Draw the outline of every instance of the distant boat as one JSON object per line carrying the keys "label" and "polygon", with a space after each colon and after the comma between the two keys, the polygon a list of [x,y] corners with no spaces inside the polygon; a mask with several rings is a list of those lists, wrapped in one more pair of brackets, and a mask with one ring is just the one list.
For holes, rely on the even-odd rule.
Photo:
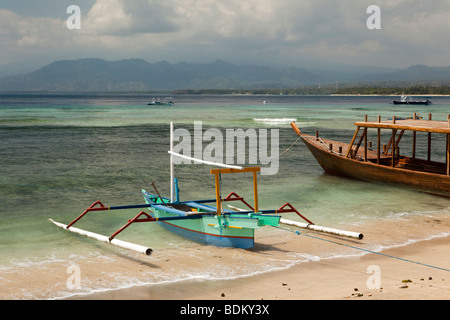
{"label": "distant boat", "polygon": [[428,98],[424,100],[418,100],[414,98],[409,97],[404,95],[402,95],[400,100],[393,100],[393,103],[396,104],[403,104],[422,105],[427,105],[431,103],[431,102]]}
{"label": "distant boat", "polygon": [[148,105],[159,105],[170,106],[174,105],[173,98],[167,97],[168,98],[164,98],[161,102],[161,99],[159,98],[153,98],[151,102],[148,102]]}

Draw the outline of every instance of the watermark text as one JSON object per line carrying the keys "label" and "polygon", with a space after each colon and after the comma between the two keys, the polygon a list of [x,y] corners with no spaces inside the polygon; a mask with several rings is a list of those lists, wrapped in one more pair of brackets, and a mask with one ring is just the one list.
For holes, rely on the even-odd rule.
{"label": "watermark text", "polygon": [[[201,160],[232,165],[244,165],[242,164],[262,165],[261,170],[261,175],[273,175],[278,172],[279,164],[278,154],[279,148],[279,129],[261,129],[257,130],[252,128],[246,130],[242,129],[225,129],[225,136],[220,129],[210,128],[203,132],[202,121],[195,121],[193,135],[187,129],[177,128],[173,133],[173,141],[179,143],[174,146],[172,151],[179,154]],[[174,164],[192,164],[193,160],[174,157]],[[209,143],[205,146],[204,147],[204,143]]]}
{"label": "watermark text", "polygon": [[67,14],[71,14],[68,18],[66,22],[67,28],[70,30],[77,30],[81,29],[81,10],[79,6],[75,5],[71,5],[67,8],[66,12]]}
{"label": "watermark text", "polygon": [[381,287],[381,270],[379,266],[375,265],[369,265],[366,272],[371,274],[368,278],[366,282],[367,288],[370,289],[380,289]]}
{"label": "watermark text", "polygon": [[381,10],[379,6],[377,5],[370,5],[367,9],[366,13],[371,15],[367,18],[366,25],[369,30],[381,29]]}
{"label": "watermark text", "polygon": [[76,289],[80,289],[81,287],[81,271],[79,266],[77,265],[72,264],[68,267],[66,272],[71,275],[67,278],[66,285],[67,289],[71,290]]}

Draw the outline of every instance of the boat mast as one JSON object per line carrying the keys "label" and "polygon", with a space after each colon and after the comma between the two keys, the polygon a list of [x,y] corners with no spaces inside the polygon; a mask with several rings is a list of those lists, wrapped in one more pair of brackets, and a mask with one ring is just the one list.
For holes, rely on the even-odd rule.
{"label": "boat mast", "polygon": [[242,170],[244,167],[238,166],[230,165],[219,163],[198,159],[191,157],[182,155],[173,151],[173,122],[170,122],[170,149],[168,152],[170,155],[170,200],[173,204],[174,200],[175,187],[174,184],[174,165],[173,158],[174,156],[189,160],[191,160],[195,162],[209,165],[222,167],[231,169]]}

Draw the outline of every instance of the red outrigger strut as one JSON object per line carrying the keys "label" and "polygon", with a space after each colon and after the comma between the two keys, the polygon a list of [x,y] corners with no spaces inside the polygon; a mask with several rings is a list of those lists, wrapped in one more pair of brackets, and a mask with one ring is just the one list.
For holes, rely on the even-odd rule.
{"label": "red outrigger strut", "polygon": [[[279,213],[290,212],[294,212],[299,216],[310,224],[314,224],[314,223],[305,217],[296,209],[289,203],[285,203],[284,205],[280,207],[277,211]],[[285,207],[289,207],[291,209],[284,209]]]}
{"label": "red outrigger strut", "polygon": [[[66,229],[68,229],[85,215],[89,212],[94,211],[101,211],[119,209],[137,208],[142,207],[148,207],[148,204],[144,205],[136,205],[124,206],[108,207],[104,206],[101,201],[95,201],[92,205],[88,207],[85,211],[70,223],[67,225]],[[128,220],[128,221],[123,227],[118,230],[110,237],[109,236],[109,241],[113,240],[114,237],[125,229],[130,225],[135,222],[148,222],[157,221],[159,220],[149,215],[143,211],[142,211],[132,219]],[[144,214],[145,218],[139,218]]]}
{"label": "red outrigger strut", "polygon": [[239,196],[234,192],[231,192],[228,196],[223,199],[223,201],[239,201],[239,200],[243,203],[253,211],[255,210],[252,206],[245,201],[243,197]]}
{"label": "red outrigger strut", "polygon": [[[80,219],[87,213],[91,211],[95,211],[108,210],[108,207],[106,207],[99,201],[95,201],[92,205],[87,208],[84,212],[70,223],[68,224],[66,228],[68,229],[70,227]],[[96,205],[100,205],[100,207],[95,208]]]}
{"label": "red outrigger strut", "polygon": [[[133,223],[138,222],[150,222],[158,220],[149,215],[143,211],[142,211],[133,218],[129,220],[128,221],[125,225],[118,230],[110,237],[109,236],[109,241],[110,241],[117,235]],[[141,216],[145,216],[145,218],[140,218]]]}

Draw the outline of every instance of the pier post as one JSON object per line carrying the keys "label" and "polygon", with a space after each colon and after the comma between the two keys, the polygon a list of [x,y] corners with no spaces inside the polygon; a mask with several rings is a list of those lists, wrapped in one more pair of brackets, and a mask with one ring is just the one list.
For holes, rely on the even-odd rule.
{"label": "pier post", "polygon": [[447,175],[450,175],[450,134],[447,134],[446,137],[446,159],[447,171]]}
{"label": "pier post", "polygon": [[[431,132],[428,132],[428,143],[427,160],[430,161],[431,159]],[[432,121],[432,115],[433,114],[429,113],[428,118],[428,120]]]}
{"label": "pier post", "polygon": [[[380,164],[380,153],[381,135],[381,130],[379,127],[377,130],[377,164]],[[382,122],[381,121],[381,115],[378,115],[378,123]]]}
{"label": "pier post", "polygon": [[[364,129],[364,162],[367,162],[367,147],[368,149],[367,140],[367,130],[368,130],[366,126]],[[368,121],[368,117],[366,114],[364,120],[366,122]]]}
{"label": "pier post", "polygon": [[395,167],[395,154],[397,145],[396,144],[396,138],[395,140],[396,132],[398,130],[394,129],[392,131],[392,139],[391,137],[392,143],[392,150],[391,155],[392,163],[392,167]]}
{"label": "pier post", "polygon": [[[447,134],[446,137],[447,137],[446,142],[446,157],[447,171],[447,175],[450,175],[450,134]],[[448,126],[450,129],[450,114],[447,115]]]}

